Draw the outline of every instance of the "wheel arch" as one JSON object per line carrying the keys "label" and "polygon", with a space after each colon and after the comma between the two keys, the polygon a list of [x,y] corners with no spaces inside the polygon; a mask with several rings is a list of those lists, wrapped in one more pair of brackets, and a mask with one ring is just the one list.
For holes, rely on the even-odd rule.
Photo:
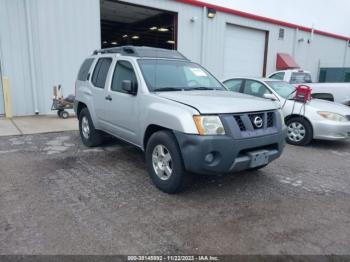
{"label": "wheel arch", "polygon": [[310,125],[312,130],[311,129],[312,133],[312,137],[314,137],[314,127],[311,121],[305,116],[297,114],[292,114],[287,116],[286,116],[284,120],[285,120],[285,123],[291,119],[296,118],[302,118],[306,120]]}
{"label": "wheel arch", "polygon": [[80,112],[81,112],[83,108],[87,108],[87,105],[84,103],[79,101],[77,105],[76,114],[77,114],[77,118],[79,118]]}
{"label": "wheel arch", "polygon": [[145,150],[148,142],[151,136],[155,133],[159,131],[165,130],[169,131],[173,133],[173,130],[170,129],[163,126],[158,125],[154,124],[149,124],[151,125],[148,125],[144,133],[142,147],[143,150]]}

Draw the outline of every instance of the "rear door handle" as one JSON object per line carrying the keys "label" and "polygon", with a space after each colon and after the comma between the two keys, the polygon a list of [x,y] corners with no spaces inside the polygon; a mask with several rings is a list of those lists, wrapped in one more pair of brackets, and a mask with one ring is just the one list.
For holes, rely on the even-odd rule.
{"label": "rear door handle", "polygon": [[111,101],[112,101],[112,97],[109,95],[105,97],[106,100]]}

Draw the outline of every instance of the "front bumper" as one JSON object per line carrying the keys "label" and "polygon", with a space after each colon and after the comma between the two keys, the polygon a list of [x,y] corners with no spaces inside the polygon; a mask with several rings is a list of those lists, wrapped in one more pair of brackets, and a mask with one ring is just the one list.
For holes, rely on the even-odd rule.
{"label": "front bumper", "polygon": [[[258,150],[264,150],[268,155],[268,163],[269,163],[278,158],[281,154],[285,145],[285,128],[283,131],[275,134],[253,138],[241,139],[238,140],[228,136],[203,136],[186,134],[178,132],[174,132],[181,150],[186,170],[192,172],[202,174],[229,173],[245,170],[251,168],[251,157],[250,152]],[[213,161],[208,162],[206,158],[211,153],[214,157]]]}
{"label": "front bumper", "polygon": [[343,140],[350,139],[350,121],[348,122],[338,122],[326,120],[322,120],[324,121],[317,121],[313,123],[314,135],[314,139],[329,140],[335,141],[339,140],[339,141]]}

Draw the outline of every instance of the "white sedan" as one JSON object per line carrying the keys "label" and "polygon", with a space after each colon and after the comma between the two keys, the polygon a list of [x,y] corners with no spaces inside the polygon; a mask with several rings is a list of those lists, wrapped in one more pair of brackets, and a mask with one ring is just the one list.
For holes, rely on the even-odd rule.
{"label": "white sedan", "polygon": [[293,100],[295,90],[294,86],[283,81],[270,79],[240,78],[233,78],[223,82],[229,90],[259,97],[273,100],[280,104],[283,111],[287,128],[287,142],[296,145],[308,145],[313,139],[328,140],[338,141],[336,140],[345,140],[350,138],[350,108],[344,105],[319,99],[313,99],[305,104]]}

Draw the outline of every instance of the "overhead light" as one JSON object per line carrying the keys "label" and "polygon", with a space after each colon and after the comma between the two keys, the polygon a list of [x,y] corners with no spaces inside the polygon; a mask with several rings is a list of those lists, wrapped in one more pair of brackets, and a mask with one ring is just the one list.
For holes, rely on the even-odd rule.
{"label": "overhead light", "polygon": [[118,43],[114,41],[110,43],[113,45],[117,45]]}
{"label": "overhead light", "polygon": [[158,31],[161,32],[167,32],[170,30],[167,28],[158,28]]}
{"label": "overhead light", "polygon": [[121,36],[124,38],[128,38],[128,35],[124,34],[126,35]]}
{"label": "overhead light", "polygon": [[107,41],[103,41],[103,44],[107,44],[108,42]]}
{"label": "overhead light", "polygon": [[208,18],[214,18],[216,14],[216,10],[212,8],[208,8],[207,10],[207,14]]}
{"label": "overhead light", "polygon": [[139,39],[141,37],[134,35],[136,36],[132,36],[132,39]]}
{"label": "overhead light", "polygon": [[149,29],[153,31],[159,29],[155,26],[154,26]]}
{"label": "overhead light", "polygon": [[168,40],[167,43],[170,44],[175,44],[175,41],[171,40]]}

